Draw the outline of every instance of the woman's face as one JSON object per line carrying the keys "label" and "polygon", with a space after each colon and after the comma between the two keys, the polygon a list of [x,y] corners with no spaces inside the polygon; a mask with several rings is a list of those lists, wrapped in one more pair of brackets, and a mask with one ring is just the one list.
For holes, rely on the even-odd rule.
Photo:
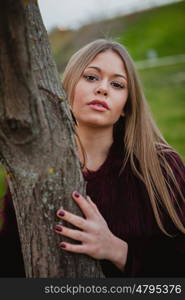
{"label": "woman's face", "polygon": [[100,127],[113,127],[121,115],[124,115],[124,107],[128,96],[127,77],[123,62],[119,55],[115,52],[111,50],[106,51],[98,54],[89,64],[84,71],[74,90],[74,96],[72,110],[78,124],[83,126]]}

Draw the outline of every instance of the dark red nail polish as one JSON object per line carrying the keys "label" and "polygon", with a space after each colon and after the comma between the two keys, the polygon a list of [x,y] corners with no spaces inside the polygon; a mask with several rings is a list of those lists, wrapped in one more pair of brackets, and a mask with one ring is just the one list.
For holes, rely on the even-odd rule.
{"label": "dark red nail polish", "polygon": [[66,245],[63,243],[61,243],[60,246],[62,248],[66,248]]}
{"label": "dark red nail polish", "polygon": [[65,212],[61,210],[59,213],[59,216],[63,217],[65,214]]}
{"label": "dark red nail polish", "polygon": [[61,227],[57,225],[56,225],[54,229],[57,231],[62,232],[62,227]]}
{"label": "dark red nail polish", "polygon": [[80,194],[76,191],[75,190],[74,195],[75,197],[79,198],[80,196]]}

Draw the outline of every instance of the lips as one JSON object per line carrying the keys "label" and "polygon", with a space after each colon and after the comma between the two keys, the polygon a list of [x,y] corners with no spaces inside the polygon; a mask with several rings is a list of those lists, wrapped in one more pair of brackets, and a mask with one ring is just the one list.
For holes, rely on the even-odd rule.
{"label": "lips", "polygon": [[103,108],[103,110],[109,110],[109,108],[108,104],[104,101],[98,100],[99,99],[95,100],[94,100],[88,103],[88,105],[89,105],[92,107],[101,109],[99,108]]}

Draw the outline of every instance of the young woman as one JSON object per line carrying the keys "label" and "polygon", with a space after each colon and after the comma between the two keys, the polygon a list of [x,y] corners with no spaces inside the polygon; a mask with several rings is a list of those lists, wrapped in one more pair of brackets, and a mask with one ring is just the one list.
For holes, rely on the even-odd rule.
{"label": "young woman", "polygon": [[[138,77],[131,58],[123,46],[115,42],[101,39],[88,44],[72,56],[64,72],[63,85],[69,99],[71,111],[76,123],[76,140],[84,177],[87,182],[87,196],[80,195],[77,190],[71,194],[83,213],[84,217],[77,216],[68,211],[62,210],[57,211],[58,217],[76,226],[75,230],[56,224],[55,229],[56,233],[70,238],[72,243],[61,241],[61,250],[86,254],[100,261],[103,271],[107,277],[172,277],[185,276],[185,168],[178,154],[167,144],[153,120],[150,113],[139,83]],[[80,241],[80,244],[73,244],[74,240]]]}

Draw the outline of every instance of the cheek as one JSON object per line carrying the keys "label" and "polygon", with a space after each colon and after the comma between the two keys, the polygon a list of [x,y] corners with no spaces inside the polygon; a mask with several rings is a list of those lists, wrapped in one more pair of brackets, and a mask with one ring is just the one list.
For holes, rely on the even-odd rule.
{"label": "cheek", "polygon": [[90,100],[92,96],[92,85],[87,83],[83,81],[79,81],[75,88],[74,93],[73,103],[73,107],[79,105],[77,106],[83,105],[89,101],[91,101]]}
{"label": "cheek", "polygon": [[121,96],[118,102],[119,102],[118,107],[117,105],[117,109],[119,112],[123,112],[124,110],[124,108],[126,104],[128,96],[128,92],[126,91],[123,96]]}
{"label": "cheek", "polygon": [[85,93],[85,89],[83,84],[80,82],[76,85],[74,92],[74,98],[73,102],[74,104],[77,100],[79,103],[79,101],[81,102]]}
{"label": "cheek", "polygon": [[76,87],[74,91],[74,95],[73,99],[72,108],[73,113],[76,117],[78,116],[80,111],[83,106],[84,93],[84,89],[82,88],[80,82]]}

